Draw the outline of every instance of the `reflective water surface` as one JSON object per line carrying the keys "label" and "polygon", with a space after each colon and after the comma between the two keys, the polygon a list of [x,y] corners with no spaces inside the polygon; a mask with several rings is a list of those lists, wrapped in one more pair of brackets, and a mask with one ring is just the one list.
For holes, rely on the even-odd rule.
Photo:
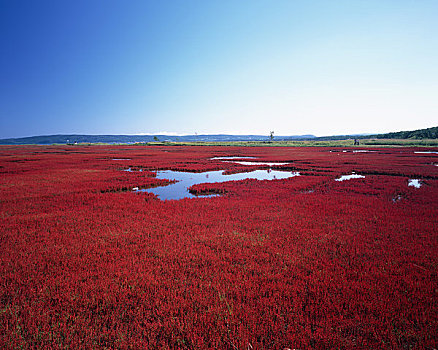
{"label": "reflective water surface", "polygon": [[[359,150],[342,150],[343,153],[351,152],[354,153],[372,153],[377,151],[369,150],[365,150],[361,149]],[[328,152],[335,153],[341,152],[341,150],[331,150]]]}
{"label": "reflective water surface", "polygon": [[249,156],[225,156],[223,157],[213,157],[209,159],[214,160],[224,160],[241,159],[254,159],[257,157]]}
{"label": "reflective water surface", "polygon": [[365,178],[365,176],[353,173],[350,175],[344,175],[337,179],[334,180],[337,181],[341,181],[353,179],[358,178]]}
{"label": "reflective water surface", "polygon": [[126,168],[128,169],[124,169],[123,171],[132,172],[137,171],[141,172],[144,170],[141,168],[137,170],[133,170],[132,168]]}
{"label": "reflective water surface", "polygon": [[290,164],[291,163],[283,162],[265,162],[247,161],[225,161],[228,162],[244,165],[265,165],[269,166],[282,165]]}
{"label": "reflective water surface", "polygon": [[177,200],[185,198],[215,197],[218,194],[199,196],[191,194],[188,190],[188,188],[196,184],[209,183],[220,183],[230,181],[236,181],[248,179],[264,180],[285,179],[301,175],[297,172],[272,170],[257,170],[249,172],[235,174],[225,175],[223,170],[198,173],[184,172],[167,170],[163,171],[157,171],[156,179],[162,179],[174,180],[178,182],[168,185],[154,188],[142,189],[138,189],[134,188],[133,191],[138,192],[148,192],[154,194],[161,200]]}
{"label": "reflective water surface", "polygon": [[[242,161],[239,159],[255,159],[258,157],[246,156],[240,156],[242,157],[236,156],[228,156],[226,157],[214,157],[209,159],[214,160],[221,160],[225,162],[229,162],[238,164],[243,165],[258,165],[269,166],[284,165],[289,164],[291,163],[285,162],[273,162],[253,161]],[[235,160],[238,159],[240,160]]]}
{"label": "reflective water surface", "polygon": [[408,186],[412,186],[416,188],[420,188],[421,187],[421,183],[419,179],[409,179],[408,184]]}

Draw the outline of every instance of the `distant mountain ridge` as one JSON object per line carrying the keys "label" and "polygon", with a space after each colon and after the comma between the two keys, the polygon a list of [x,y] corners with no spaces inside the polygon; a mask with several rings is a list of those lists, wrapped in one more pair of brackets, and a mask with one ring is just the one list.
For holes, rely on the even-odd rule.
{"label": "distant mountain ridge", "polygon": [[381,139],[434,139],[438,139],[438,127],[430,127],[432,128],[421,129],[410,131],[390,132],[392,133],[381,134],[369,136],[369,137]]}
{"label": "distant mountain ridge", "polygon": [[[0,139],[0,145],[15,145],[36,144],[40,145],[61,144],[88,143],[111,143],[115,144],[120,143],[124,144],[143,143],[158,141],[171,142],[221,142],[244,141],[269,141],[270,137],[266,135],[229,135],[225,134],[201,135],[185,135],[181,136],[167,135],[81,135],[71,134],[65,135],[51,135],[16,138]],[[339,140],[356,138],[359,139],[371,138],[378,139],[438,139],[438,127],[430,127],[432,128],[421,129],[410,131],[403,131],[371,135],[367,134],[343,135],[339,135],[320,137],[312,135],[274,136],[274,141],[291,141],[316,140],[320,141],[327,140]]]}
{"label": "distant mountain ridge", "polygon": [[[0,139],[0,145],[12,145],[35,144],[45,145],[54,144],[94,143],[142,143],[158,141],[181,142],[212,142],[247,141],[268,141],[270,136],[260,135],[228,135],[224,134],[208,135],[185,135],[181,136],[167,135],[82,135],[71,134],[67,135],[57,135],[37,136],[18,138]],[[276,140],[283,139],[293,140],[314,139],[315,135],[301,135],[297,136],[281,136],[275,137]]]}

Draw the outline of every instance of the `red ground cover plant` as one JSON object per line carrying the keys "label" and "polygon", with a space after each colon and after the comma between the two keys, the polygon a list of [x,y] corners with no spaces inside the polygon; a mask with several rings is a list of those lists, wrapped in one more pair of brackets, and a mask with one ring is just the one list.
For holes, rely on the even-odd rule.
{"label": "red ground cover plant", "polygon": [[[417,148],[376,148],[371,152],[352,152],[356,149],[247,147],[43,146],[1,146],[0,151],[0,348],[11,349],[55,348],[186,349],[432,349],[438,347],[438,222],[438,156],[434,154],[416,154]],[[223,169],[229,173],[268,168],[264,166],[246,166],[209,159],[217,156],[254,156],[263,161],[290,163],[275,168],[301,172],[301,176],[283,180],[264,181],[250,180],[192,186],[192,193],[223,193],[221,197],[160,201],[150,193],[132,193],[131,188],[160,186],[167,181],[154,178],[157,168],[198,172]],[[366,177],[344,181],[333,180],[353,172]],[[408,186],[408,179],[420,179],[421,188]]]}

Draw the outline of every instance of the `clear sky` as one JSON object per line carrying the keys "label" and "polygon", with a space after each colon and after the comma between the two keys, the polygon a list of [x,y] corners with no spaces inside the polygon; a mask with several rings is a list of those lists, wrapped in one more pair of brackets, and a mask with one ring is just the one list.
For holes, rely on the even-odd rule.
{"label": "clear sky", "polygon": [[376,0],[265,0],[199,0],[145,1],[77,0],[0,0],[0,138],[67,133],[102,134],[174,133],[181,134],[207,133],[254,134],[268,135],[271,129],[278,135],[314,134],[319,136],[339,134],[384,132],[426,128],[438,125],[438,1]]}

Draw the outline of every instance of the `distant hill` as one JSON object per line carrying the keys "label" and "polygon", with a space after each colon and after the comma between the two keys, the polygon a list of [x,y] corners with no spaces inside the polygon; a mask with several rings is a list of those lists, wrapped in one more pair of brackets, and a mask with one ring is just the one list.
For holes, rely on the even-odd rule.
{"label": "distant hill", "polygon": [[438,139],[438,127],[432,127],[430,128],[422,129],[411,131],[406,131],[394,132],[383,134],[368,136],[369,138],[386,139]]}
{"label": "distant hill", "polygon": [[[0,145],[13,145],[36,144],[42,145],[59,144],[90,143],[108,143],[112,144],[123,143],[144,143],[157,141],[182,142],[219,142],[242,141],[268,141],[270,136],[260,135],[227,135],[223,134],[209,135],[187,135],[181,136],[159,135],[79,135],[71,134],[69,135],[57,135],[37,136],[18,138],[0,139]],[[297,136],[276,136],[274,140],[299,140],[316,138],[314,135],[301,135]]]}
{"label": "distant hill", "polygon": [[364,134],[342,135],[338,135],[318,137],[313,138],[313,140],[318,141],[344,140],[349,139],[418,139],[438,139],[438,127],[433,127],[429,128],[410,131],[406,131],[394,132],[382,134]]}
{"label": "distant hill", "polygon": [[[245,141],[269,141],[269,136],[265,135],[228,135],[224,134],[206,135],[187,135],[181,136],[159,135],[80,135],[70,134],[68,135],[57,135],[37,136],[18,138],[0,139],[0,145],[13,145],[36,144],[42,145],[59,144],[92,143],[119,144],[118,143],[124,144],[145,143],[157,141],[166,142],[222,142]],[[372,135],[368,134],[340,135],[318,137],[311,135],[275,136],[274,141],[294,141],[313,140],[318,141],[343,140],[356,138],[363,139],[438,139],[438,127],[431,127],[431,128],[408,131],[393,132],[384,134],[378,134]]]}

